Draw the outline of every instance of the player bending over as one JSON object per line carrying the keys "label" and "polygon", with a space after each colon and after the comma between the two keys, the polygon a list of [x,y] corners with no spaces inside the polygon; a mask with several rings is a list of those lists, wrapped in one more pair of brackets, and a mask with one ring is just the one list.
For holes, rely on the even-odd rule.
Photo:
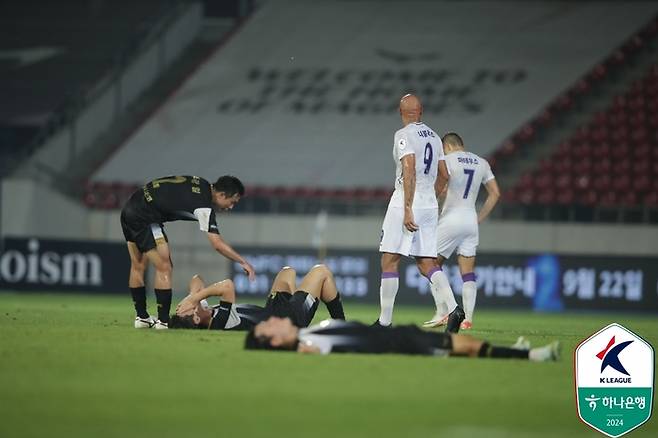
{"label": "player bending over", "polygon": [[[247,330],[255,324],[272,316],[288,318],[297,326],[307,327],[313,319],[320,301],[324,302],[332,318],[337,319],[345,319],[341,300],[332,273],[325,265],[320,264],[314,266],[303,278],[299,286],[296,285],[296,271],[289,267],[282,268],[273,281],[270,292],[264,307],[242,304],[235,304],[235,290],[232,280],[225,280],[206,287],[200,277],[195,276],[190,283],[190,294],[178,304],[175,315],[171,317],[170,328],[206,328],[220,330]],[[220,304],[210,307],[203,301],[212,296],[220,297]]]}
{"label": "player bending over", "polygon": [[[172,279],[173,267],[167,236],[164,229],[164,223],[179,220],[198,222],[200,230],[205,232],[212,247],[223,256],[240,264],[252,281],[256,277],[253,267],[221,237],[216,220],[215,208],[222,210],[231,210],[244,194],[244,186],[237,177],[226,175],[220,177],[212,184],[204,179],[196,176],[168,176],[150,181],[134,193],[123,208],[120,219],[130,258],[129,287],[137,316],[134,323],[134,328],[146,328],[167,329],[172,296]],[[155,269],[154,291],[156,296],[158,318],[156,322],[147,312],[145,283],[144,278],[147,262],[151,263]]]}
{"label": "player bending over", "polygon": [[529,349],[529,345],[509,347],[494,346],[486,342],[467,335],[424,331],[415,326],[399,326],[393,327],[369,326],[353,321],[326,320],[316,325],[306,328],[298,328],[287,318],[272,317],[255,326],[248,334],[245,343],[245,349],[288,350],[295,350],[299,352],[327,354],[332,353],[392,353],[435,356],[460,356],[486,358],[507,358],[528,359],[534,361],[550,361],[559,359],[559,342],[555,341],[543,347]]}
{"label": "player bending over", "polygon": [[[479,241],[479,224],[486,219],[496,204],[500,196],[499,188],[488,162],[476,154],[466,151],[461,137],[455,133],[448,133],[442,139],[449,176],[448,185],[438,226],[438,251],[437,262],[441,271],[437,276],[438,290],[432,289],[437,308],[433,319],[422,324],[426,327],[434,327],[447,323],[450,308],[443,297],[452,295],[452,291],[446,275],[442,271],[443,264],[456,249],[458,263],[463,282],[462,291],[463,307],[465,311],[465,319],[461,324],[462,329],[472,329],[473,314],[476,300],[476,279],[474,271],[476,251]],[[481,184],[485,186],[488,196],[478,214],[475,204]]]}

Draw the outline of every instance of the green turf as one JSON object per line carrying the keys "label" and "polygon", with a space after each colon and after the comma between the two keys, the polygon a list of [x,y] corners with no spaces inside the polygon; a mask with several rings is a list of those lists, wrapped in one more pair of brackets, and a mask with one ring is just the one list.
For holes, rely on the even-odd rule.
{"label": "green turf", "polygon": [[[644,336],[652,345],[658,345],[658,317],[602,314],[573,314],[549,315],[520,312],[478,311],[473,335],[509,345],[522,333],[537,345],[556,338],[564,342],[563,357],[559,363],[372,355],[303,356],[290,353],[246,352],[242,350],[243,334],[226,332],[133,330],[131,304],[127,297],[95,297],[76,295],[25,295],[0,293],[0,437],[119,437],[140,436],[249,437],[253,436],[318,437],[529,437],[602,436],[579,421],[575,410],[572,359],[573,348],[579,341],[610,322],[618,322]],[[430,308],[399,307],[394,314],[398,323],[419,322],[430,316]],[[376,318],[377,308],[347,303],[347,316],[370,322]],[[633,437],[658,437],[658,423],[653,419],[629,435]],[[327,315],[322,307],[315,321]]]}

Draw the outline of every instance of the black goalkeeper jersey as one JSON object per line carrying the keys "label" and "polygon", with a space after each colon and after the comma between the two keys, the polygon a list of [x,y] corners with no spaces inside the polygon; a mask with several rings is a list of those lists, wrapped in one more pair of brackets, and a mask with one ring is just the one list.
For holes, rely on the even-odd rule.
{"label": "black goalkeeper jersey", "polygon": [[441,356],[448,354],[452,348],[452,341],[449,334],[441,332],[437,333],[424,331],[415,326],[373,327],[358,322],[337,320],[325,320],[318,324],[307,328],[300,329],[298,337],[300,343],[318,348],[322,354],[335,353],[394,353]]}
{"label": "black goalkeeper jersey", "polygon": [[149,182],[143,186],[141,204],[139,215],[148,223],[162,223],[180,220],[191,221],[198,221],[201,231],[219,234],[215,214],[212,203],[212,185],[204,179],[196,176],[170,176],[159,178]]}

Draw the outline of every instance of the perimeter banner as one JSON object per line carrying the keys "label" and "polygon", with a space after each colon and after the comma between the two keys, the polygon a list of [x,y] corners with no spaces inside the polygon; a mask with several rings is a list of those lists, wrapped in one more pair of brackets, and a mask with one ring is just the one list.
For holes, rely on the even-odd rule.
{"label": "perimeter banner", "polygon": [[91,241],[75,241],[37,238],[6,238],[3,242],[0,258],[0,290],[35,291],[69,291],[86,292],[125,293],[130,266],[130,262],[124,243],[115,243]]}
{"label": "perimeter banner", "polygon": [[[559,311],[567,309],[594,309],[601,310],[658,312],[658,258],[582,256],[550,254],[508,254],[484,253],[477,256],[476,271],[478,292],[477,306],[530,308],[540,311]],[[250,283],[238,265],[232,264],[231,274],[239,294],[265,295],[269,290],[272,280],[282,266],[294,267],[300,276],[320,261],[317,250],[306,248],[287,248],[283,249],[238,247],[238,251],[253,264],[258,275],[256,282]],[[345,298],[374,303],[379,301],[380,255],[375,251],[351,250],[330,250],[322,260],[333,270],[340,292]],[[400,267],[400,289],[395,302],[413,304],[433,304],[428,280],[420,276],[413,260],[404,259]],[[444,268],[456,295],[461,294],[461,276],[453,259]]]}

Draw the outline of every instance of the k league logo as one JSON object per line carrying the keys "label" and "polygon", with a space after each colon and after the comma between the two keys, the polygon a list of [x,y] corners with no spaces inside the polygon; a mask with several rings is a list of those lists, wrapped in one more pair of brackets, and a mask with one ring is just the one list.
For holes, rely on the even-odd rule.
{"label": "k league logo", "polygon": [[621,325],[613,323],[594,334],[579,344],[574,353],[574,372],[578,415],[583,422],[602,433],[611,437],[618,437],[638,427],[647,421],[651,415],[654,383],[654,351],[651,345],[639,336]]}

